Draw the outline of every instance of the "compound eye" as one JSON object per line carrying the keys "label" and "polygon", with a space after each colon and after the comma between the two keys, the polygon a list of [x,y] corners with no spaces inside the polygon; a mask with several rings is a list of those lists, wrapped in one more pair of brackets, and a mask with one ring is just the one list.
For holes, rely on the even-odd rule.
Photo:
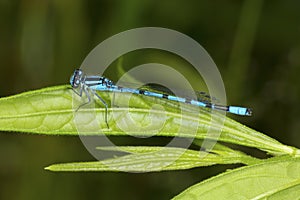
{"label": "compound eye", "polygon": [[78,75],[82,75],[82,72],[79,68],[77,71]]}

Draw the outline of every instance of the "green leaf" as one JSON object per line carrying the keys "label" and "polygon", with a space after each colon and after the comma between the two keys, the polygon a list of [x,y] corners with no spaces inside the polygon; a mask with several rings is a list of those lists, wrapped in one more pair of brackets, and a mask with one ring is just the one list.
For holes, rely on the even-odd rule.
{"label": "green leaf", "polygon": [[[215,143],[211,149],[209,149],[205,150],[211,152],[209,153],[214,153],[224,157],[239,157],[240,161],[242,162],[239,162],[247,165],[251,165],[260,162],[260,160],[245,154],[245,153],[238,151],[221,144],[217,142],[218,143]],[[198,145],[196,146],[202,147],[203,145],[204,140],[201,140],[197,139],[193,141],[193,144]]]}
{"label": "green leaf", "polygon": [[[207,109],[200,109],[200,113],[188,111],[197,109],[195,107],[187,105],[182,105],[186,112],[182,112],[178,103],[174,103],[167,100],[151,97],[146,97],[142,95],[120,94],[114,94],[110,92],[102,92],[98,94],[109,104],[108,115],[109,130],[105,122],[105,109],[98,99],[95,99],[95,107],[89,106],[82,107],[78,110],[78,106],[87,101],[86,97],[81,98],[73,92],[70,86],[64,85],[27,92],[13,96],[0,99],[0,130],[32,133],[52,135],[93,135],[144,136],[160,136],[179,137],[215,140],[253,147],[263,150],[276,155],[281,154],[300,155],[300,151],[296,148],[284,145],[273,139],[226,117],[224,124],[220,123],[224,117],[216,113],[211,113]],[[115,103],[118,103],[118,108],[110,105]],[[154,105],[161,105],[157,110]],[[129,107],[125,104],[129,100]],[[210,121],[213,115],[214,121]],[[209,134],[206,133],[210,130]]]}
{"label": "green leaf", "polygon": [[248,166],[229,171],[204,181],[189,188],[174,198],[175,200],[194,199],[198,200],[203,199],[208,200],[212,199],[225,200],[229,199],[233,200],[248,199],[259,200],[266,199],[270,200],[281,199],[298,200],[300,195],[300,175],[299,171],[300,167],[300,158],[293,158],[285,156],[283,157],[273,158],[260,164]]}
{"label": "green leaf", "polygon": [[196,167],[207,166],[218,164],[228,164],[243,163],[246,157],[253,162],[259,162],[259,160],[242,154],[233,154],[224,156],[224,155],[219,154],[173,147],[166,147],[124,146],[119,147],[99,147],[100,150],[130,152],[131,154],[101,161],[83,162],[61,164],[57,164],[44,168],[53,171],[115,171],[138,172],[149,172],[171,170],[177,170],[188,169]]}

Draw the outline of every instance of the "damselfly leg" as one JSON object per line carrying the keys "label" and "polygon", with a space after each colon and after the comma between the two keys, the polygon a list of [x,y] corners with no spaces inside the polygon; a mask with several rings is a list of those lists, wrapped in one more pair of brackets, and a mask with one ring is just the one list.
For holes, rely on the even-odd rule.
{"label": "damselfly leg", "polygon": [[91,103],[92,99],[90,93],[90,92],[98,98],[104,106],[105,108],[105,121],[108,129],[109,129],[108,118],[108,106],[106,102],[95,92],[97,91],[91,90],[88,86],[87,88],[84,84],[82,87],[81,86],[79,92],[77,91],[73,88],[73,90],[78,96],[82,97],[84,92],[84,94],[85,94],[88,100],[88,101],[82,104],[77,108],[75,112],[76,112],[81,108]]}

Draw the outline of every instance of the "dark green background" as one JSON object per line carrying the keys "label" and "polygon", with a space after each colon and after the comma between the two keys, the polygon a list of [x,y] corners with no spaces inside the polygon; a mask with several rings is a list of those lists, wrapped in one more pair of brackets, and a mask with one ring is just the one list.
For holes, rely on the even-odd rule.
{"label": "dark green background", "polygon": [[[200,0],[176,1],[131,0],[126,1],[44,0],[0,0],[0,59],[1,63],[0,84],[0,96],[6,96],[43,87],[68,83],[69,77],[75,68],[79,66],[91,49],[106,38],[127,29],[146,26],[155,26],[173,29],[188,35],[204,46],[216,63],[223,77],[229,103],[245,105],[253,108],[254,114],[251,118],[233,117],[239,121],[271,136],[286,144],[300,147],[299,121],[300,79],[300,0],[272,0],[267,1],[259,0],[198,1]],[[42,169],[52,163],[94,159],[85,149],[78,137],[51,137],[10,133],[0,133],[0,199],[74,199],[168,199],[190,186],[224,170],[229,166],[219,166],[176,172],[151,173],[145,174],[107,173],[51,173]]]}

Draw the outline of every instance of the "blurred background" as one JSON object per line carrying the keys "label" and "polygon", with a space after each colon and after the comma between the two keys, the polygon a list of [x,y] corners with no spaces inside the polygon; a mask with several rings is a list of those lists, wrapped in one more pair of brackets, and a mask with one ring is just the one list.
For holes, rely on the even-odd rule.
{"label": "blurred background", "polygon": [[[79,66],[88,53],[101,41],[119,32],[138,27],[153,26],[169,28],[182,32],[199,42],[213,58],[221,73],[226,87],[227,97],[230,104],[246,105],[254,109],[253,117],[231,117],[286,144],[300,147],[300,109],[298,105],[300,101],[300,11],[300,1],[292,0],[281,1],[245,0],[211,1],[205,0],[175,1],[130,0],[126,1],[42,0],[0,0],[0,97],[49,86],[68,84],[69,77],[75,68]],[[159,199],[169,199],[195,183],[217,174],[233,166],[216,166],[177,172],[171,172],[140,174],[112,173],[52,173],[42,169],[53,163],[86,160],[93,160],[82,144],[78,137],[52,137],[12,133],[0,133],[0,199],[58,199]]]}

